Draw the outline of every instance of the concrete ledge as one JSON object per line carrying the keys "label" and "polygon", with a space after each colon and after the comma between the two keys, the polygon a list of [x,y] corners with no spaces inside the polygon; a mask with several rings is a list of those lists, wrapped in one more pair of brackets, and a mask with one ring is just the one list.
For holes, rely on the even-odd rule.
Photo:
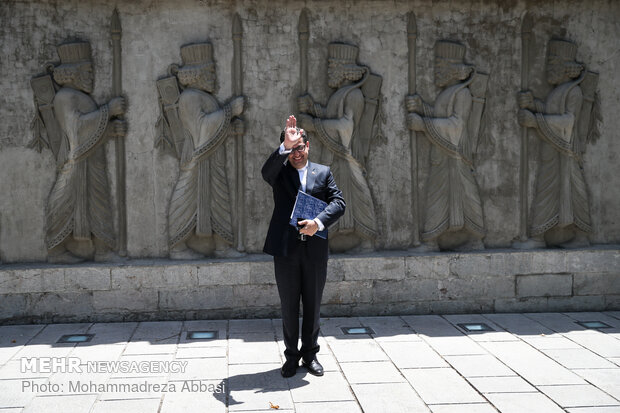
{"label": "concrete ledge", "polygon": [[[363,256],[331,255],[322,308],[324,316],[499,312],[585,311],[620,310],[620,249],[617,245],[579,250],[490,251],[471,253],[440,253],[420,255],[399,251],[387,251]],[[242,259],[179,262],[167,260],[130,260],[117,264],[89,264],[66,266],[40,264],[0,265],[0,324],[62,322],[200,319],[279,317],[279,302],[271,258],[264,255],[250,255]]]}

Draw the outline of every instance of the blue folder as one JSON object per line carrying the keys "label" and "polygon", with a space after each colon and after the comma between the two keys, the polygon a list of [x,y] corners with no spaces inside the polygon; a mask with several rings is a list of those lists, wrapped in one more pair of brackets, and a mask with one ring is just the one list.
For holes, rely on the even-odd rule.
{"label": "blue folder", "polygon": [[[295,204],[290,219],[290,225],[297,227],[297,218],[312,220],[318,216],[327,206],[327,203],[304,192],[299,190],[297,195]],[[321,231],[317,231],[314,235],[326,240],[327,234],[327,227]]]}

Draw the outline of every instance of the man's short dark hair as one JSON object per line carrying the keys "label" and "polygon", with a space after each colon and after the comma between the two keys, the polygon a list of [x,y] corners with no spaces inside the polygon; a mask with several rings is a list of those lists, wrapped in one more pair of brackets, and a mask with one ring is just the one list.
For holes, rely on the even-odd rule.
{"label": "man's short dark hair", "polygon": [[[304,143],[306,143],[308,140],[307,134],[305,130],[303,130],[298,127],[296,127],[296,130],[299,132],[301,129],[301,135]],[[285,130],[282,130],[280,137],[280,142],[281,144],[284,140],[285,136]]]}

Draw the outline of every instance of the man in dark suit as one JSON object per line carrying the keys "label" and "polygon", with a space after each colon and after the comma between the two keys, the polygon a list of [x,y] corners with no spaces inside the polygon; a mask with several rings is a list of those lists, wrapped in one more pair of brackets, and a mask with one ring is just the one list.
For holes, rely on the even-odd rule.
{"label": "man in dark suit", "polygon": [[[269,156],[262,169],[262,176],[273,188],[274,208],[263,251],[274,256],[275,277],[281,302],[281,306],[286,360],[280,372],[285,377],[294,376],[301,357],[303,366],[313,375],[323,375],[323,368],[317,360],[320,310],[320,304],[326,280],[328,253],[328,241],[313,234],[329,226],[344,214],[345,202],[328,166],[308,162],[309,143],[306,132],[296,127],[296,119],[292,115],[287,119],[286,127],[281,136],[281,145]],[[313,220],[303,220],[298,224],[302,227],[299,231],[289,224],[297,193],[299,189],[327,203],[327,207]],[[302,342],[301,349],[298,350],[300,297],[303,303]],[[299,237],[302,233],[307,237]]]}

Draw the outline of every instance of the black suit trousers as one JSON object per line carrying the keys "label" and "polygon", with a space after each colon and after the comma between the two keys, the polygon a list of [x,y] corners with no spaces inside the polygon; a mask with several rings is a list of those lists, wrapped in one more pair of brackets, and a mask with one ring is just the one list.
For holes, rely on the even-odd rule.
{"label": "black suit trousers", "polygon": [[[319,350],[318,339],[319,333],[320,305],[326,280],[327,266],[327,253],[322,257],[317,257],[317,254],[310,254],[309,241],[295,241],[299,244],[286,256],[275,256],[274,261],[276,281],[280,298],[283,324],[284,343],[286,347],[285,354],[287,360],[298,361],[302,356],[304,360],[311,361]],[[302,345],[298,351],[300,298],[303,305],[303,317],[301,337]]]}

